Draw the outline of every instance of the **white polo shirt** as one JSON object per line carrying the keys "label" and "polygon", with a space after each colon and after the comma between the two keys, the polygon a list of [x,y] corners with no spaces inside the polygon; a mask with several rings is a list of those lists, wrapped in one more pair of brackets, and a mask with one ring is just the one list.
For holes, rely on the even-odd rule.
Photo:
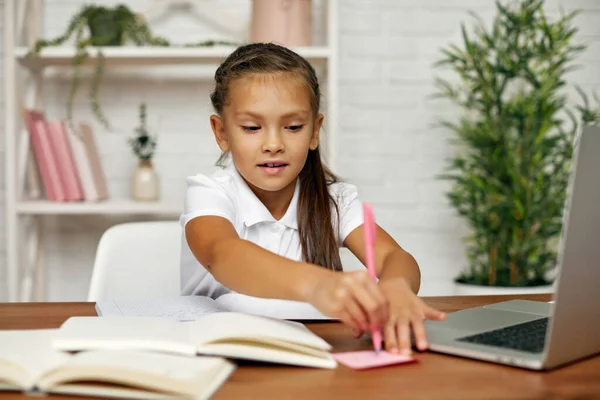
{"label": "white polo shirt", "polygon": [[[297,220],[297,207],[299,191],[299,184],[297,184],[292,200],[285,214],[278,222],[252,191],[232,163],[228,167],[219,169],[210,176],[199,174],[186,178],[187,185],[184,210],[180,218],[180,222],[184,231],[186,223],[196,217],[210,215],[224,217],[232,223],[240,238],[250,241],[276,254],[298,261],[302,260],[302,255]],[[180,266],[181,295],[203,295],[215,298],[232,291],[219,283],[194,257],[183,234]],[[345,237],[363,222],[362,205],[358,198],[356,186],[341,182],[330,185],[330,192],[337,202],[340,213],[340,229],[338,237],[341,246]],[[335,226],[336,220],[334,211],[333,216]]]}

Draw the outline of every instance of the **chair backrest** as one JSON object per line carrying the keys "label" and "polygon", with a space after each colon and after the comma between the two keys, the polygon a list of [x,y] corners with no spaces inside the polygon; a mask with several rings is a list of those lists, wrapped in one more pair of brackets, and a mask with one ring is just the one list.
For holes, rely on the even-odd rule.
{"label": "chair backrest", "polygon": [[105,231],[98,244],[88,295],[88,301],[97,301],[101,299],[144,299],[176,295],[180,294],[179,266],[182,232],[180,224],[174,221],[150,221],[146,222],[134,222],[115,225]]}

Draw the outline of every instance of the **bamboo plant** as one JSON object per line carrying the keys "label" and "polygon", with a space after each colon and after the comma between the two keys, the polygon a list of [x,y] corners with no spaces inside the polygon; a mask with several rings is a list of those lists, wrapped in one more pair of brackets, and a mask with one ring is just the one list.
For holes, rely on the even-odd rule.
{"label": "bamboo plant", "polygon": [[575,133],[579,122],[567,105],[566,74],[572,67],[571,62],[585,47],[573,43],[577,30],[572,24],[577,12],[562,15],[552,22],[544,12],[544,0],[525,0],[506,5],[496,1],[496,13],[490,28],[486,28],[477,14],[471,31],[462,23],[462,46],[450,45],[442,50],[443,56],[437,64],[438,68],[448,67],[457,74],[458,80],[437,79],[438,95],[457,104],[463,112],[457,120],[443,120],[442,125],[453,132],[455,140],[462,150],[450,160],[448,170],[439,178],[453,182],[447,196],[460,217],[467,221],[471,234],[465,238],[468,265],[455,280],[460,283],[496,286],[532,286],[549,284],[552,280],[548,273],[556,266],[556,241],[561,231],[562,217]]}

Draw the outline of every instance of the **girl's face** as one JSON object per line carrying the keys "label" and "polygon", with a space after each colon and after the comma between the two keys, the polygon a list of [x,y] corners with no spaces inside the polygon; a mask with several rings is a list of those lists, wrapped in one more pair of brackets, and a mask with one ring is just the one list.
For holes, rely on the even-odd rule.
{"label": "girl's face", "polygon": [[305,164],[309,149],[314,150],[318,145],[319,133],[323,119],[322,113],[315,117],[311,104],[311,95],[310,90],[302,78],[292,74],[255,74],[230,82],[228,97],[221,118],[215,115],[211,116],[211,125],[220,148],[224,151],[229,150],[238,171],[257,195],[286,190],[293,191],[298,176]]}

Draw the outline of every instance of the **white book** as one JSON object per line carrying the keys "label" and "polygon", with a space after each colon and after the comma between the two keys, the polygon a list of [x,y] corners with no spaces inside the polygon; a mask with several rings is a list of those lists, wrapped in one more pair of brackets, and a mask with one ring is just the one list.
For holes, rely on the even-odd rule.
{"label": "white book", "polygon": [[186,296],[164,297],[152,299],[130,299],[98,300],[95,307],[98,316],[157,316],[174,319],[180,321],[193,321],[207,314],[218,312],[237,312],[263,316],[280,319],[301,321],[314,320],[333,320],[321,313],[309,303],[285,300],[259,298],[236,293],[228,293],[217,298],[216,300],[205,296]]}
{"label": "white book", "polygon": [[85,144],[80,134],[71,128],[70,124],[66,123],[64,125],[67,133],[66,136],[68,139],[73,155],[74,161],[76,165],[76,171],[83,192],[83,196],[85,201],[95,202],[101,199],[94,183],[94,177],[90,161],[86,152]]}
{"label": "white book", "polygon": [[46,394],[55,393],[101,397],[115,397],[135,399],[205,399],[210,397],[223,383],[235,369],[235,364],[221,357],[187,357],[155,352],[142,352],[134,350],[102,350],[73,353],[62,352],[53,348],[52,344],[59,330],[48,329],[44,330],[0,330],[0,390]]}
{"label": "white book", "polygon": [[319,368],[335,368],[337,363],[330,353],[331,345],[300,323],[248,314],[229,312],[219,312],[204,315],[194,321],[182,322],[167,318],[134,316],[92,317],[79,316],[71,317],[63,323],[53,343],[55,349],[65,351],[114,350],[133,350],[159,352],[189,356],[204,355]]}

